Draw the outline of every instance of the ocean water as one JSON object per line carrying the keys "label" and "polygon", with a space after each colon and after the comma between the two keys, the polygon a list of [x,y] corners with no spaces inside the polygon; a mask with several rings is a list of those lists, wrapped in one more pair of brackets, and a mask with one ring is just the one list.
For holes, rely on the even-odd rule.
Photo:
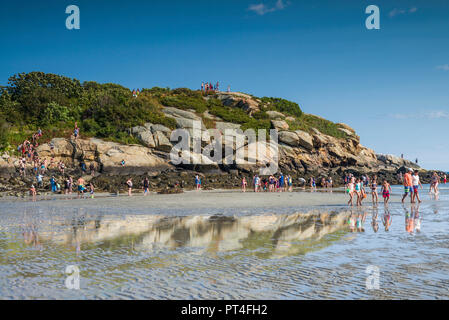
{"label": "ocean water", "polygon": [[[183,208],[169,214],[149,208],[144,212],[114,210],[110,207],[73,207],[57,205],[50,201],[0,201],[0,299],[449,299],[449,186],[442,185],[438,200],[428,193],[428,186],[421,192],[423,204],[392,203],[386,208],[382,203],[373,208],[368,202],[361,208],[349,208],[345,206],[323,206],[311,208],[279,208],[279,211],[258,209],[247,211],[230,207],[226,210],[209,212]],[[399,186],[393,186],[393,194],[400,194],[403,189]],[[79,271],[79,290],[76,285],[74,269]]]}

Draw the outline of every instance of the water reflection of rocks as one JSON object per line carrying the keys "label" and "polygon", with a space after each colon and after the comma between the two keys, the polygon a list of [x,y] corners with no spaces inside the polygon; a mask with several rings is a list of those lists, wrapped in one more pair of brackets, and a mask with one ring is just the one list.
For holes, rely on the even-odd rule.
{"label": "water reflection of rocks", "polygon": [[264,215],[231,217],[233,216],[197,216],[175,217],[148,215],[127,215],[118,217],[110,216],[90,216],[86,214],[77,215],[70,221],[62,225],[58,232],[47,233],[41,235],[48,241],[75,248],[80,252],[82,245],[91,246],[101,246],[110,248],[132,246],[133,250],[175,249],[180,247],[201,248],[207,253],[214,255],[220,252],[231,252],[246,249],[261,257],[284,256],[304,253],[327,245],[333,239],[326,239],[326,235],[335,234],[337,239],[344,233],[338,232],[347,228],[347,222],[350,212],[320,212],[312,211],[307,213],[300,213],[285,215]]}

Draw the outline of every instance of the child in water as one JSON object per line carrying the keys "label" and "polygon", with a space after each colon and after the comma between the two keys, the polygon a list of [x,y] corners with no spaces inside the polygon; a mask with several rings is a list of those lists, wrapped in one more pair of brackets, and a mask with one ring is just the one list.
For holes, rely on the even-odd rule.
{"label": "child in water", "polygon": [[388,204],[389,198],[390,200],[391,187],[387,180],[384,180],[382,185],[382,189],[381,191],[384,199],[384,203],[385,205]]}
{"label": "child in water", "polygon": [[350,197],[349,202],[348,200],[348,205],[349,205],[353,206],[353,202],[354,188],[354,180],[352,179],[350,179],[348,183],[347,191]]}

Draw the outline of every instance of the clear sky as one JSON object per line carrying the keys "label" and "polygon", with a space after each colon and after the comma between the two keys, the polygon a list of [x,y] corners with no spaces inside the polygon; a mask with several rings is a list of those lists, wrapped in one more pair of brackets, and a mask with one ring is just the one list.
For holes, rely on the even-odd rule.
{"label": "clear sky", "polygon": [[[87,80],[118,83],[130,88],[161,86],[199,88],[201,81],[220,81],[223,89],[230,85],[232,90],[246,92],[259,96],[281,97],[298,102],[304,111],[352,126],[361,137],[361,143],[380,153],[388,153],[412,159],[418,158],[421,165],[428,169],[449,170],[449,0],[372,1],[232,0],[159,1],[63,0],[43,1],[0,1],[0,27],[2,31],[0,51],[0,84],[5,85],[9,76],[21,72],[42,71]],[[65,28],[66,7],[72,4],[79,5],[81,19],[80,30],[69,30]],[[380,30],[367,30],[365,26],[365,8],[372,3],[380,8]]]}

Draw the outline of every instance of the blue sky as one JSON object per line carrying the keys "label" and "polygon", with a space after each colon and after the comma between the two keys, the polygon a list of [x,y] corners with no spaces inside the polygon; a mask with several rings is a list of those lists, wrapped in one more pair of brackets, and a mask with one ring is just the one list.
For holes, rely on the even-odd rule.
{"label": "blue sky", "polygon": [[[1,1],[0,6],[1,49],[0,54],[0,85],[6,84],[8,77],[19,72],[42,71],[87,80],[118,83],[130,88],[159,86],[198,88],[201,81],[220,81],[223,88],[230,84],[232,90],[246,92],[259,96],[281,97],[298,102],[304,111],[352,126],[361,137],[361,143],[380,153],[402,154],[409,159],[418,158],[421,165],[429,169],[449,170],[449,1],[348,1],[253,0],[247,1],[175,1],[74,1],[53,0],[49,1]],[[365,7],[375,3],[380,9],[380,30],[366,30],[365,25]],[[81,13],[81,30],[67,30],[65,8],[72,4],[78,5]]]}

